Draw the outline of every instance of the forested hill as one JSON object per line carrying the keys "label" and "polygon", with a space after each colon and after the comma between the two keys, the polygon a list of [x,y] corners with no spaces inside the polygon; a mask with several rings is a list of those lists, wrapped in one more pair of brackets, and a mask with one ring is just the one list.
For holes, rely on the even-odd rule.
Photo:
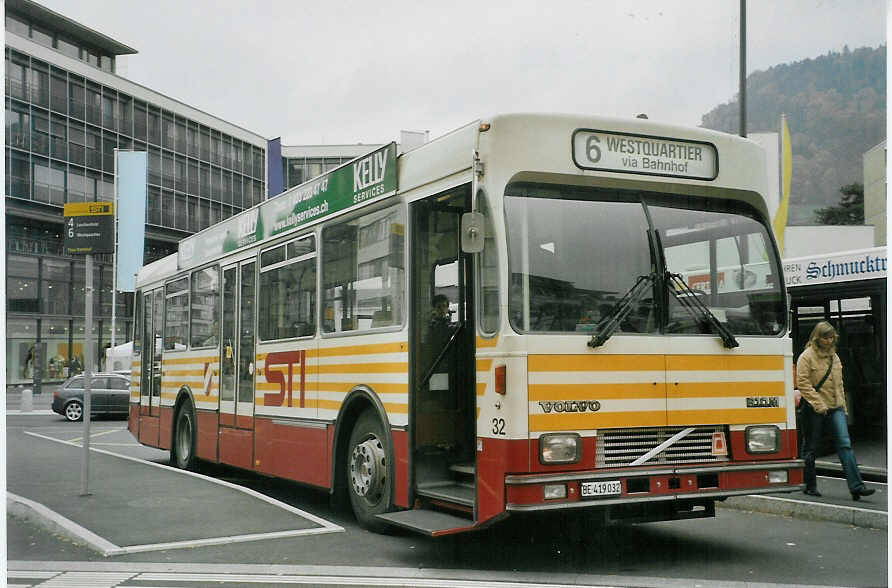
{"label": "forested hill", "polygon": [[[842,186],[863,181],[862,153],[886,139],[886,49],[884,45],[877,48],[862,48],[851,51],[847,47],[841,52],[832,52],[817,58],[775,66],[765,71],[754,72],[747,79],[747,133],[779,131],[781,113],[786,114],[793,146],[793,158],[790,211],[787,224],[813,224],[815,209],[838,203]],[[733,133],[739,132],[739,104],[736,97],[732,102],[718,106],[702,117],[702,127]]]}

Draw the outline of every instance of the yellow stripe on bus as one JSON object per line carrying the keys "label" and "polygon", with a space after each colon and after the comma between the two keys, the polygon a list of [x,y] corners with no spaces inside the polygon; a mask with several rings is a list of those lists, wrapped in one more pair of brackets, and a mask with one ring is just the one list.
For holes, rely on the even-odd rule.
{"label": "yellow stripe on bus", "polygon": [[743,408],[739,409],[703,410],[673,410],[668,413],[668,425],[726,424],[741,424],[778,423],[786,421],[786,408]]}
{"label": "yellow stripe on bus", "polygon": [[663,372],[666,368],[664,356],[659,355],[531,355],[528,358],[528,368],[529,372],[572,371],[658,371]]}
{"label": "yellow stripe on bus", "polygon": [[408,374],[408,362],[381,362],[377,363],[345,364],[323,365],[316,366],[316,370],[321,374],[356,373],[403,373]]}
{"label": "yellow stripe on bus", "polygon": [[164,369],[162,370],[163,376],[169,377],[173,377],[194,376],[203,377],[205,374],[204,368],[199,368],[195,369],[186,369],[182,370]]}
{"label": "yellow stripe on bus", "polygon": [[728,371],[751,370],[784,370],[784,357],[763,355],[751,356],[705,355],[701,356],[691,355],[666,355],[668,371],[694,371],[707,370]]}
{"label": "yellow stripe on bus", "polygon": [[324,357],[376,354],[408,352],[408,346],[407,342],[397,342],[395,343],[386,343],[323,348],[318,348],[318,357]]}
{"label": "yellow stripe on bus", "polygon": [[487,385],[485,382],[477,382],[476,385],[476,396],[484,396]]}
{"label": "yellow stripe on bus", "polygon": [[[362,385],[369,387],[377,394],[396,393],[408,394],[409,388],[409,383],[384,383],[362,382]],[[345,394],[351,391],[358,383],[354,383],[325,382],[319,384],[318,390],[320,394],[328,392]]]}
{"label": "yellow stripe on bus", "polygon": [[538,414],[529,416],[529,428],[531,432],[544,431],[579,430],[594,429],[606,427],[626,427],[665,426],[667,422],[667,415],[665,411],[636,411],[592,413],[570,413]]}
{"label": "yellow stripe on bus", "polygon": [[498,337],[484,338],[477,336],[476,339],[476,348],[489,348],[496,347],[498,343]]}
{"label": "yellow stripe on bus", "polygon": [[491,359],[476,359],[476,371],[481,372],[481,371],[488,372],[492,366],[493,360]]}
{"label": "yellow stripe on bus", "polygon": [[668,411],[638,411],[595,413],[565,413],[529,415],[529,427],[531,432],[547,431],[580,430],[615,427],[669,426],[710,424],[748,424],[784,422],[786,418],[786,408],[745,408],[739,409]]}
{"label": "yellow stripe on bus", "polygon": [[182,358],[163,358],[163,365],[173,365],[194,364],[213,363],[219,361],[219,355],[217,354],[210,356],[200,356],[202,357],[193,356]]}
{"label": "yellow stripe on bus", "polygon": [[620,384],[613,383],[609,384],[529,384],[529,401],[587,400],[661,398],[666,398],[665,386],[661,383],[657,385],[650,383],[638,383]]}
{"label": "yellow stripe on bus", "polygon": [[721,382],[681,383],[677,385],[668,385],[667,398],[697,398],[720,397],[785,396],[785,384],[781,381],[776,382]]}

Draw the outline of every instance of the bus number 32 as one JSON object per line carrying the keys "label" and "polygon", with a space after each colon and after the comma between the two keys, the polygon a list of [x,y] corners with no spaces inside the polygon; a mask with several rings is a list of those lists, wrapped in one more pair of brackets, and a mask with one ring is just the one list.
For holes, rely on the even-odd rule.
{"label": "bus number 32", "polygon": [[[263,406],[283,406],[283,401],[287,398],[287,407],[293,407],[292,399],[294,387],[294,380],[295,374],[299,379],[299,408],[305,408],[305,360],[306,354],[305,350],[269,353],[266,358],[264,372],[267,382],[279,384],[279,393],[268,393],[264,395]],[[294,373],[299,370],[298,374]]]}

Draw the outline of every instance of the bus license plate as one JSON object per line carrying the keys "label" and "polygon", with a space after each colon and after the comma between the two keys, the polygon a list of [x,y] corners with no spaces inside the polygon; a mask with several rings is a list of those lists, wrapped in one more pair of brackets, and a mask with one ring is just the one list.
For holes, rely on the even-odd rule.
{"label": "bus license plate", "polygon": [[620,481],[597,481],[593,482],[583,482],[581,485],[581,497],[585,498],[590,497],[608,496],[621,494],[622,489]]}

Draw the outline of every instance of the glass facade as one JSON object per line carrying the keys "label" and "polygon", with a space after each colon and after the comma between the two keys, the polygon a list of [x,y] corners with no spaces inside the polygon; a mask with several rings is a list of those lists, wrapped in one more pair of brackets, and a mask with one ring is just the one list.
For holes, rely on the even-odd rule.
{"label": "glass facade", "polygon": [[[42,370],[43,380],[61,380],[83,368],[84,297],[85,279],[83,258],[63,255],[63,204],[114,199],[114,149],[148,151],[148,178],[145,259],[146,264],[176,251],[176,241],[261,202],[265,196],[265,149],[153,103],[6,46],[5,53],[6,170],[7,230],[7,383],[30,383],[36,370]],[[20,15],[6,13],[6,31],[108,72],[114,72],[114,57]],[[94,327],[98,370],[104,367],[104,347],[111,341],[113,268],[111,255],[94,255]],[[115,343],[125,343],[132,335],[132,293],[118,294],[115,315]],[[37,366],[33,360],[35,344],[44,352]]]}
{"label": "glass facade", "polygon": [[352,160],[356,156],[348,156],[332,157],[283,157],[283,177],[284,185],[286,190],[298,185]]}

